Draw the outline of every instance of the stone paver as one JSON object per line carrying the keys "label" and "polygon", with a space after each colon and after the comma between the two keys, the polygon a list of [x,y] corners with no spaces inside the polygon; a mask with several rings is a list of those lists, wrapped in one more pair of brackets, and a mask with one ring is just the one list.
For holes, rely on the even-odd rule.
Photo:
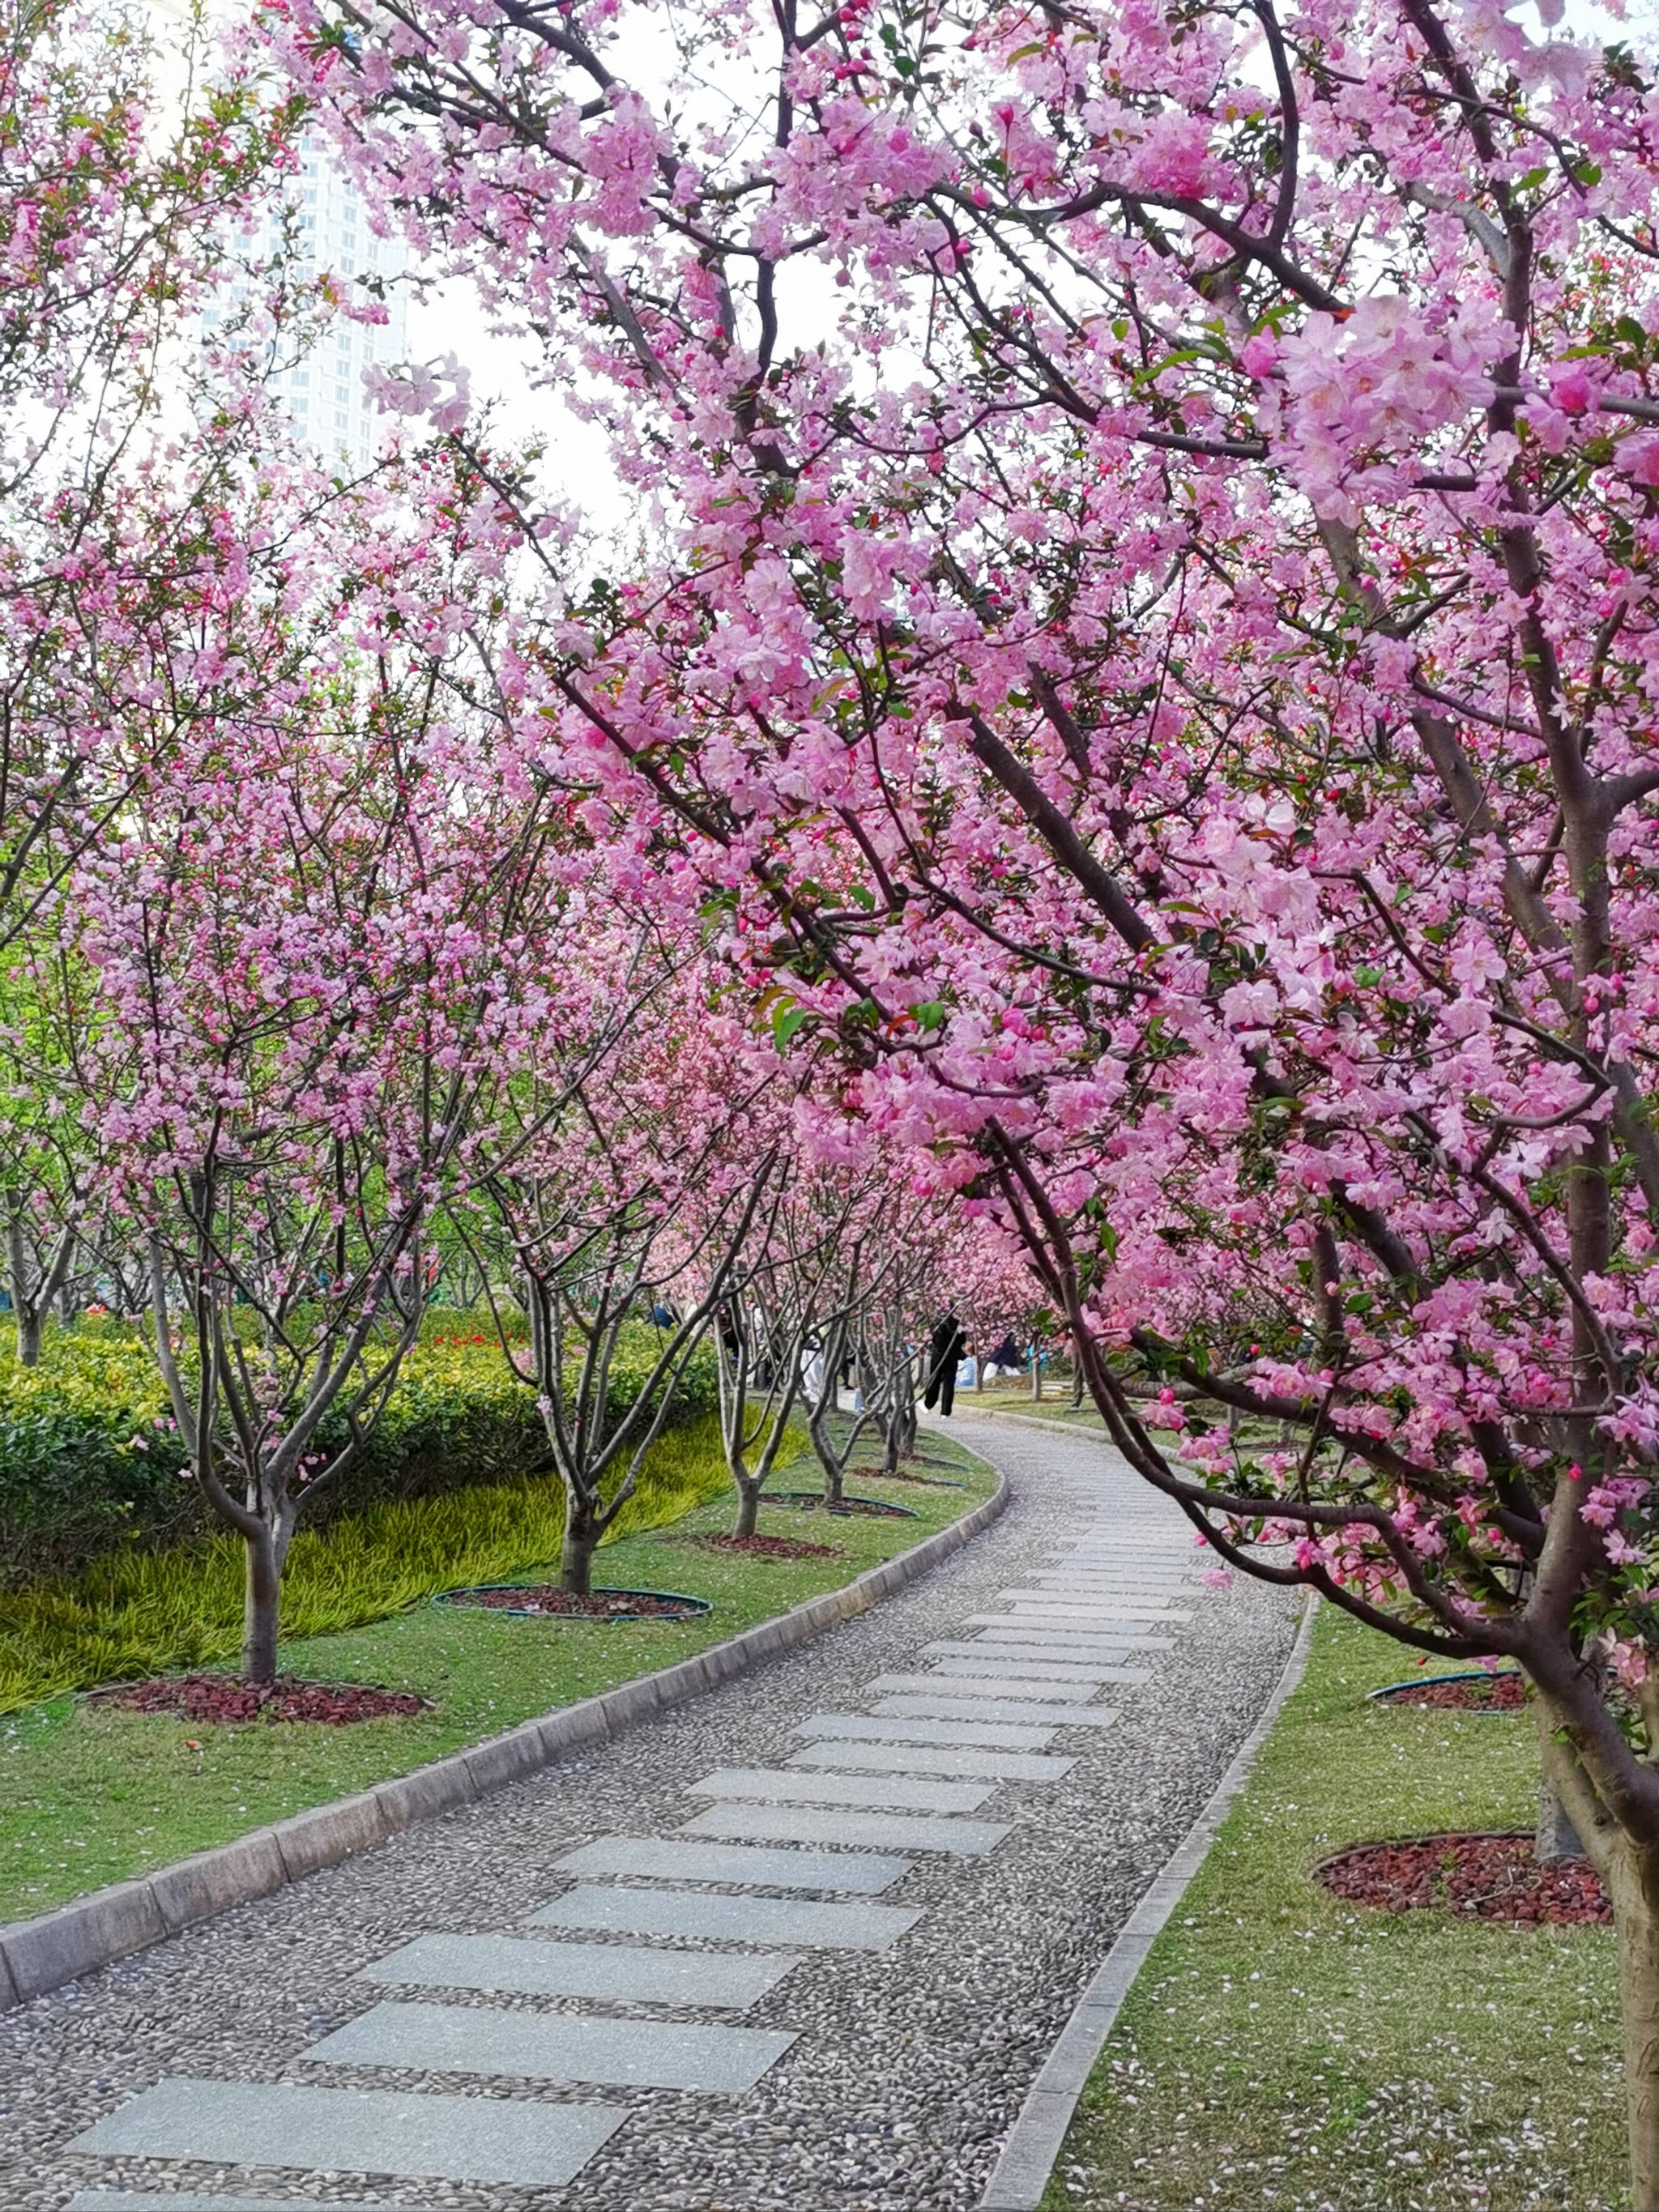
{"label": "stone paver", "polygon": [[316,2063],[610,2086],[732,2093],[750,2088],[796,2040],[793,2033],[726,2026],[716,2027],[421,2002],[380,2003],[314,2045],[303,2056]]}
{"label": "stone paver", "polygon": [[543,1772],[0,2020],[5,2212],[58,2212],[79,2193],[95,2212],[256,2212],[261,2203],[422,2212],[971,2212],[1004,2131],[1082,1987],[1256,1717],[1291,1640],[1290,1606],[1278,1591],[1203,1584],[1186,1527],[1094,1440],[977,1421],[973,1438],[1010,1468],[1014,1499],[1005,1518],[927,1579],[811,1644]]}
{"label": "stone paver", "polygon": [[[64,2212],[295,2212],[295,2204],[306,2202],[291,2197],[282,2199],[188,2193],[100,2190],[78,2192],[70,2199]],[[370,2200],[355,2197],[349,2198],[331,2198],[326,2212],[403,2212],[403,2209],[380,2199]]]}
{"label": "stone paver", "polygon": [[931,1813],[969,1813],[978,1810],[990,1793],[988,1788],[964,1783],[878,1781],[851,1774],[800,1774],[787,1769],[722,1769],[689,1785],[688,1794],[724,1800],[782,1800],[839,1808]]}
{"label": "stone paver", "polygon": [[[1029,1644],[1001,1640],[937,1639],[921,1647],[920,1656],[930,1658],[963,1657],[1010,1665],[1023,1658],[1041,1665],[1075,1666],[1088,1670],[1103,1668],[1120,1669],[1132,1655],[1121,1645],[1056,1646],[1051,1642]],[[1149,1679],[1143,1666],[1139,1670],[1139,1679]]]}
{"label": "stone paver", "polygon": [[987,1646],[1006,1643],[1045,1644],[1055,1649],[1086,1650],[1094,1656],[1105,1648],[1166,1651],[1175,1649],[1176,1638],[1134,1628],[1115,1632],[1108,1624],[1078,1623],[1030,1619],[1001,1613],[969,1615],[964,1625],[982,1629]]}
{"label": "stone paver", "polygon": [[[1052,1719],[1057,1725],[1107,1728],[1119,1717],[1115,1710],[1073,1705],[1058,1705],[1010,1698],[981,1700],[959,1695],[931,1695],[917,1693],[884,1697],[875,1710],[906,1717],[970,1718],[977,1710],[990,1718],[1011,1721]],[[732,1832],[723,1830],[705,1832]]]}
{"label": "stone paver", "polygon": [[868,1715],[818,1713],[798,1724],[796,1733],[817,1737],[933,1745],[969,1745],[989,1748],[1041,1750],[1053,1741],[1055,1732],[1052,1727],[920,1719],[905,1720]]}
{"label": "stone paver", "polygon": [[529,2188],[556,2186],[571,2179],[623,2122],[622,2110],[598,2106],[547,2106],[507,2099],[406,2094],[173,2077],[147,2091],[70,2143],[70,2149],[253,2166],[501,2182]]}
{"label": "stone paver", "polygon": [[847,1813],[803,1806],[734,1802],[712,1807],[686,1825],[684,1832],[740,1839],[769,1839],[921,1851],[942,1851],[975,1857],[993,1851],[1011,1831],[1006,1824],[900,1814]]}
{"label": "stone paver", "polygon": [[650,2003],[745,2010],[769,1992],[799,1962],[792,1957],[754,1958],[643,1948],[621,1944],[568,1943],[550,1939],[494,1936],[425,1935],[364,1970],[362,1978],[386,1985],[435,1987],[594,1999],[619,2003]]}
{"label": "stone paver", "polygon": [[553,1860],[553,1869],[581,1875],[605,1875],[769,1887],[799,1887],[873,1894],[887,1888],[911,1871],[912,1861],[899,1856],[776,1850],[758,1847],[698,1844],[678,1838],[608,1837]]}
{"label": "stone paver", "polygon": [[1084,1665],[1023,1657],[1012,1660],[981,1656],[946,1656],[939,1660],[931,1674],[939,1680],[985,1681],[1010,1686],[1021,1682],[1068,1687],[1081,1695],[1110,1684],[1146,1681],[1149,1677],[1147,1669],[1099,1663]]}
{"label": "stone paver", "polygon": [[714,1894],[696,1891],[582,1888],[545,1907],[535,1916],[537,1923],[636,1935],[860,1949],[884,1949],[910,1931],[921,1916],[915,1910],[893,1906]]}
{"label": "stone paver", "polygon": [[1059,1781],[1076,1762],[1069,1759],[1012,1752],[888,1743],[853,1743],[834,1739],[822,1739],[792,1754],[787,1763],[790,1766],[828,1767],[887,1773],[980,1776],[994,1781]]}
{"label": "stone paver", "polygon": [[959,1676],[940,1668],[927,1673],[878,1675],[866,1686],[871,1693],[931,1693],[940,1689],[951,1697],[983,1698],[991,1701],[1016,1698],[1060,1705],[1086,1702],[1086,1685],[1046,1682],[1036,1677],[988,1672],[980,1675]]}

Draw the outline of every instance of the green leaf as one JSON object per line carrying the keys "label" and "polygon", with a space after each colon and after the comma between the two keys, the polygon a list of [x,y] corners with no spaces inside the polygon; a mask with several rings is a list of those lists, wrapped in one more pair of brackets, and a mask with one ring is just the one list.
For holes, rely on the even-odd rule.
{"label": "green leaf", "polygon": [[781,1000],[773,1008],[772,1028],[775,1044],[779,1052],[786,1051],[791,1040],[809,1018],[809,1011],[787,998]]}
{"label": "green leaf", "polygon": [[949,1008],[945,1001],[933,1000],[912,1006],[910,1012],[918,1026],[925,1032],[930,1032],[942,1028],[947,1018]]}

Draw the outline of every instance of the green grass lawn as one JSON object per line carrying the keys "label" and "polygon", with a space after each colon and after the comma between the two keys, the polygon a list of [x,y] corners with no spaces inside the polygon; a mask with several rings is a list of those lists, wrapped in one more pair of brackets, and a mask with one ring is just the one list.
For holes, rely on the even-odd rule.
{"label": "green grass lawn", "polygon": [[1042,1401],[1032,1401],[1028,1385],[988,1389],[981,1394],[971,1391],[959,1394],[957,1401],[966,1411],[979,1410],[1016,1413],[1100,1431],[1104,1428],[1100,1416],[1091,1401],[1073,1408],[1068,1382],[1049,1387]]}
{"label": "green grass lawn", "polygon": [[[732,1504],[725,1496],[664,1528],[622,1538],[601,1550],[595,1580],[606,1585],[675,1589],[713,1600],[712,1613],[689,1623],[597,1623],[513,1619],[422,1603],[364,1628],[285,1644],[283,1668],[309,1676],[410,1689],[436,1701],[429,1715],[340,1728],[292,1724],[207,1726],[94,1709],[66,1696],[0,1719],[0,1919],[26,1917],[340,1795],[387,1779],[517,1723],[674,1662],[855,1577],[957,1518],[995,1487],[992,1472],[961,1449],[932,1434],[922,1441],[933,1472],[964,1487],[876,1482],[858,1462],[849,1488],[913,1508],[917,1519],[841,1516],[779,1505],[763,1509],[762,1531],[834,1546],[840,1557],[787,1563],[703,1550],[687,1539],[730,1527]],[[775,1478],[775,1488],[817,1489],[817,1467],[803,1461]],[[532,1557],[518,1563],[523,1571],[548,1565]]]}
{"label": "green grass lawn", "polygon": [[1350,1842],[1449,1830],[1531,1828],[1537,1768],[1529,1717],[1462,1716],[1369,1705],[1364,1692],[1416,1671],[1411,1654],[1324,1608],[1306,1679],[1280,1718],[1201,1872],[1152,1952],[1091,2079],[1043,2205],[1049,2212],[1609,2212],[1625,2202],[1616,1963],[1610,1930],[1498,1929],[1430,1911],[1392,1917],[1341,1904],[1308,1878],[1315,1863]]}

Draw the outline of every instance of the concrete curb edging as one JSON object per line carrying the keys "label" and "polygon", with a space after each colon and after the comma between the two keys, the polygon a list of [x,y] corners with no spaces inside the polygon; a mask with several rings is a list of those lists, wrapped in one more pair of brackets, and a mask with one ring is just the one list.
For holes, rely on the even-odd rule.
{"label": "concrete curb edging", "polygon": [[558,1763],[574,1751],[606,1740],[661,1709],[679,1705],[854,1617],[922,1576],[1000,1517],[1010,1500],[1008,1479],[1000,1473],[995,1492],[969,1513],[836,1590],[824,1593],[684,1661],[532,1721],[364,1791],[308,1810],[131,1881],[105,1887],[43,1916],[0,1927],[0,2014],[384,1841],[402,1831]]}
{"label": "concrete curb edging", "polygon": [[1317,1604],[1310,1595],[1279,1681],[1205,1808],[1143,1898],[1087,1986],[1035,2080],[1002,2148],[979,2204],[978,2212],[1038,2212],[1073,2113],[1104,2043],[1158,1935],[1168,1922],[1200,1867],[1262,1744],[1306,1669]]}

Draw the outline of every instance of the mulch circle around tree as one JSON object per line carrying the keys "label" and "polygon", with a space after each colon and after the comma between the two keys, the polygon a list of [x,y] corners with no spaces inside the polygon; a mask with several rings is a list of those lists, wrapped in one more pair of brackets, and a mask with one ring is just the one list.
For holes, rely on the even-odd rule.
{"label": "mulch circle around tree", "polygon": [[1525,1677],[1513,1670],[1493,1673],[1481,1671],[1413,1680],[1387,1686],[1370,1693],[1374,1702],[1437,1710],[1510,1714],[1523,1711],[1527,1703]]}
{"label": "mulch circle around tree", "polygon": [[166,1715],[200,1723],[223,1724],[264,1721],[341,1726],[369,1720],[410,1717],[433,1710],[431,1701],[411,1693],[394,1692],[370,1685],[319,1682],[287,1675],[259,1685],[222,1674],[199,1673],[114,1686],[89,1692],[85,1702],[133,1712]]}
{"label": "mulch circle around tree", "polygon": [[1396,1912],[1424,1908],[1446,1909],[1461,1917],[1518,1924],[1604,1924],[1612,1922],[1612,1911],[1600,1881],[1588,1861],[1565,1860],[1539,1865],[1531,1836],[1516,1834],[1450,1834],[1358,1846],[1337,1855],[1315,1869],[1316,1877],[1328,1890],[1348,1901]]}
{"label": "mulch circle around tree", "polygon": [[575,1595],[550,1583],[536,1584],[494,1584],[460,1589],[442,1593],[436,1602],[457,1608],[482,1608],[520,1617],[601,1620],[684,1620],[707,1614],[712,1608],[710,1601],[682,1594],[612,1589],[593,1589],[585,1595]]}
{"label": "mulch circle around tree", "polygon": [[693,1548],[741,1556],[750,1556],[784,1561],[842,1559],[847,1555],[834,1546],[759,1534],[744,1537],[726,1534],[703,1533],[679,1540]]}
{"label": "mulch circle around tree", "polygon": [[826,1504],[821,1492],[782,1491],[768,1493],[774,1503],[793,1506],[804,1510],[816,1509],[836,1515],[918,1518],[915,1510],[896,1504],[847,1494],[834,1504]]}

